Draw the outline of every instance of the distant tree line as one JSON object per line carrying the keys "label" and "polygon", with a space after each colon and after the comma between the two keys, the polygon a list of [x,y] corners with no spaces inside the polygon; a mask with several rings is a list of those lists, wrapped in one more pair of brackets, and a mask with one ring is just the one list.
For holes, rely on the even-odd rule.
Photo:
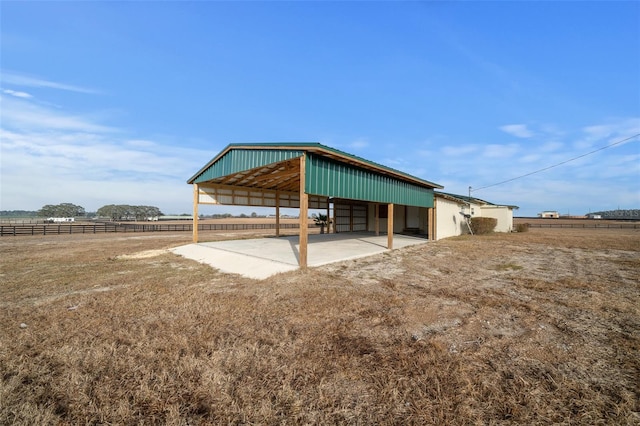
{"label": "distant tree line", "polygon": [[159,208],[154,206],[142,206],[120,205],[106,205],[98,209],[96,214],[100,217],[107,217],[113,220],[146,220],[163,215]]}
{"label": "distant tree line", "polygon": [[0,217],[21,218],[26,218],[35,217],[38,215],[38,211],[15,210],[3,210],[1,211],[0,212]]}
{"label": "distant tree line", "polygon": [[84,217],[86,213],[84,208],[80,206],[70,203],[63,203],[56,205],[46,205],[41,208],[37,213],[39,217]]}
{"label": "distant tree line", "polygon": [[[41,209],[36,211],[18,210],[0,210],[0,217],[10,218],[61,217],[85,217],[90,218],[95,216],[108,217],[114,220],[124,220],[127,218],[145,219],[149,217],[161,216],[165,215],[157,207],[149,206],[109,205],[101,207],[97,212],[84,212],[84,208],[80,206],[75,206],[75,208],[68,208],[75,205],[68,203],[64,203],[59,205],[46,205]],[[228,213],[219,213],[208,215],[200,215],[201,218],[206,218],[221,219],[237,217],[244,218],[250,218],[266,217],[266,215],[258,215],[255,211],[248,215],[243,213],[236,215]],[[184,213],[179,216],[190,216],[190,213]],[[83,212],[85,214],[67,214],[70,213],[78,213]],[[148,215],[147,213],[157,213]]]}
{"label": "distant tree line", "polygon": [[163,215],[159,208],[154,206],[109,205],[102,206],[96,213],[87,213],[83,207],[72,203],[62,203],[55,205],[45,205],[39,210],[35,212],[22,210],[2,211],[0,213],[1,217],[33,217],[35,216],[45,218],[73,218],[94,216],[107,217],[113,220],[145,220]]}

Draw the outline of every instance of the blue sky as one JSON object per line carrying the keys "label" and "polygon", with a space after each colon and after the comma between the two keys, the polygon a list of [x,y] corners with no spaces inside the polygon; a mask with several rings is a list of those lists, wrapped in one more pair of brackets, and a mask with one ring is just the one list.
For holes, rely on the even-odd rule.
{"label": "blue sky", "polygon": [[[322,143],[445,186],[444,191],[465,194],[471,188],[491,187],[471,192],[474,196],[494,202],[521,206],[515,215],[534,216],[544,209],[576,214],[620,208],[640,208],[640,136],[552,169],[500,185],[491,185],[571,159],[640,133],[640,2],[124,2],[0,2],[1,163],[0,210],[36,210],[46,204],[72,202],[91,212],[106,204],[158,205],[165,214],[191,212],[192,193],[185,181],[229,143],[294,141]],[[222,213],[239,211],[223,206],[204,211]]]}

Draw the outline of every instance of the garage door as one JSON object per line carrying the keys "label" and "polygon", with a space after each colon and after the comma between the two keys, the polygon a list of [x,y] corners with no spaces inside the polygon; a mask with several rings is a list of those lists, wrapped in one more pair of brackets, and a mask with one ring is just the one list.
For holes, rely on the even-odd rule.
{"label": "garage door", "polygon": [[334,207],[335,211],[336,231],[339,232],[346,232],[367,231],[367,206],[362,204],[351,204],[337,203]]}

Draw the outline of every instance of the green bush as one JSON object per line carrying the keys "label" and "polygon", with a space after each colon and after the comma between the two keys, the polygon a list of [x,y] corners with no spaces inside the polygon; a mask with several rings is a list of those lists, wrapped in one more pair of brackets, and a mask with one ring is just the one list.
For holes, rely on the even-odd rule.
{"label": "green bush", "polygon": [[529,230],[529,223],[520,223],[516,225],[515,230],[517,232],[528,232]]}
{"label": "green bush", "polygon": [[475,217],[471,219],[471,227],[473,234],[480,235],[492,233],[495,228],[497,224],[497,219],[493,218],[483,217]]}

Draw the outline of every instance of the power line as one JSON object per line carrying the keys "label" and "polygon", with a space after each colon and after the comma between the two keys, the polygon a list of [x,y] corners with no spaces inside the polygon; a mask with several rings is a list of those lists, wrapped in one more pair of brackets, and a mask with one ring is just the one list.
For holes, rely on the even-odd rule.
{"label": "power line", "polygon": [[590,152],[581,155],[561,162],[538,170],[503,181],[489,185],[478,188],[473,189],[472,191],[477,191],[488,188],[504,184],[513,181],[536,174],[565,164],[587,156],[623,143],[640,136],[640,133],[624,139],[599,148]]}

